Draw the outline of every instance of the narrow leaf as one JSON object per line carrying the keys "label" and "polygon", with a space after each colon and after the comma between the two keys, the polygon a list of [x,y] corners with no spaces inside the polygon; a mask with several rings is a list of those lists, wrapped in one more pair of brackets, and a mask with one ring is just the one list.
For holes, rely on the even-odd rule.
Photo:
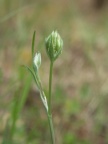
{"label": "narrow leaf", "polygon": [[34,57],[34,51],[35,39],[36,31],[34,31],[32,41],[32,60]]}
{"label": "narrow leaf", "polygon": [[21,65],[24,67],[30,72],[34,79],[37,85],[38,85],[37,82],[34,72],[27,66],[25,65]]}

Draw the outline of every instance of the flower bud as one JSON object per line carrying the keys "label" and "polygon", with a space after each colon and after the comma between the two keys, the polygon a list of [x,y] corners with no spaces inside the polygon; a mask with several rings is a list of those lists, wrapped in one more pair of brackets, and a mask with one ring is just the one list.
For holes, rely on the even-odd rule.
{"label": "flower bud", "polygon": [[45,40],[46,48],[47,53],[49,57],[52,62],[56,60],[59,55],[61,54],[63,47],[63,41],[57,31],[53,31]]}
{"label": "flower bud", "polygon": [[33,61],[33,66],[35,71],[37,72],[41,64],[41,54],[40,53],[36,53]]}

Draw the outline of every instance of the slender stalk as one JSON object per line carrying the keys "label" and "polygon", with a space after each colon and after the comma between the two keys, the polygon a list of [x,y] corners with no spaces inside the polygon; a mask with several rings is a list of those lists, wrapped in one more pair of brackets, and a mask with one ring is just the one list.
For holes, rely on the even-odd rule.
{"label": "slender stalk", "polygon": [[51,101],[52,87],[52,76],[53,66],[53,62],[51,62],[50,65],[50,69],[49,82],[49,93],[48,106],[48,115],[47,113],[49,125],[50,129],[51,137],[52,144],[55,144],[55,140],[54,131],[52,118],[51,109]]}
{"label": "slender stalk", "polygon": [[47,112],[49,126],[50,128],[51,138],[52,144],[55,144],[55,141],[54,130],[52,118],[52,115],[49,115]]}
{"label": "slender stalk", "polygon": [[48,104],[49,110],[49,114],[51,114],[51,100],[52,88],[52,76],[53,66],[53,62],[51,62],[50,65],[50,69],[49,82],[49,95]]}
{"label": "slender stalk", "polygon": [[[50,66],[50,70],[49,83],[49,92],[50,96],[49,94],[50,100],[48,99],[50,101],[48,101],[50,105],[50,106],[47,106],[49,107],[47,112],[47,108],[46,110],[45,108],[47,116],[50,129],[51,138],[52,144],[55,144],[55,140],[54,131],[52,117],[51,112],[51,95],[52,81],[52,76],[53,62]],[[36,76],[37,84],[37,85],[40,90],[40,92],[44,98],[44,95],[42,87],[41,82],[39,78],[38,74],[34,75]]]}

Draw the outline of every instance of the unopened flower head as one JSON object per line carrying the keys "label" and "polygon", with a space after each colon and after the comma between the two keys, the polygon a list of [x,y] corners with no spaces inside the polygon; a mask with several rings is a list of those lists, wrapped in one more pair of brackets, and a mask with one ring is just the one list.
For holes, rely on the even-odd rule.
{"label": "unopened flower head", "polygon": [[41,64],[41,54],[40,53],[36,53],[33,61],[34,66],[33,64],[35,70],[38,71],[39,68]]}
{"label": "unopened flower head", "polygon": [[55,61],[60,54],[61,54],[63,47],[63,41],[57,31],[53,31],[46,39],[45,42],[46,46],[46,50],[49,57],[51,61]]}

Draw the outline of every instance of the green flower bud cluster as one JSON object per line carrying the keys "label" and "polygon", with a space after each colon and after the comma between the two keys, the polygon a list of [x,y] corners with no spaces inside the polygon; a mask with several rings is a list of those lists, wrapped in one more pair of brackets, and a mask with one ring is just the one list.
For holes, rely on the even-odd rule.
{"label": "green flower bud cluster", "polygon": [[54,31],[45,39],[46,51],[51,61],[52,62],[56,60],[61,53],[63,48],[63,41],[57,31]]}

